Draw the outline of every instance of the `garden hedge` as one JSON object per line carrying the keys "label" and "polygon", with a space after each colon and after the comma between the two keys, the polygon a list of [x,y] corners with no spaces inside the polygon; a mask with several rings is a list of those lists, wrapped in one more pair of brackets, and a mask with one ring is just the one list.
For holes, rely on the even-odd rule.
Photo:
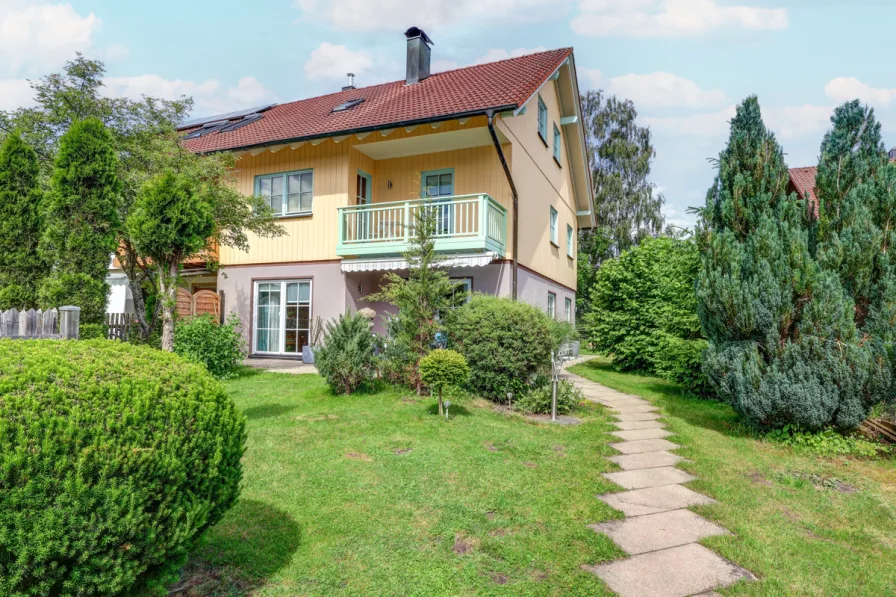
{"label": "garden hedge", "polygon": [[112,595],[141,592],[156,593],[174,577],[198,538],[232,506],[238,495],[246,433],[244,419],[220,385],[202,367],[185,362],[178,356],[144,347],[109,341],[0,341],[0,594],[14,596]]}

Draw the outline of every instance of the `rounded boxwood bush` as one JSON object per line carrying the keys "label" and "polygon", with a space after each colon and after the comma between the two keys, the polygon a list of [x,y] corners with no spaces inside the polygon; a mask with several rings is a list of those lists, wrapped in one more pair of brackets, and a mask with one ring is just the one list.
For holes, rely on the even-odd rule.
{"label": "rounded boxwood bush", "polygon": [[445,387],[458,387],[466,383],[469,376],[469,368],[465,358],[459,353],[453,350],[441,349],[435,349],[419,361],[419,371],[422,382],[438,393],[439,415],[443,412],[442,392]]}
{"label": "rounded boxwood bush", "polygon": [[449,334],[450,347],[456,350],[465,357],[470,368],[470,389],[482,396],[494,400],[506,400],[506,392],[511,392],[518,398],[534,387],[538,376],[550,371],[550,352],[554,347],[553,324],[548,315],[531,305],[510,299],[484,295],[475,295],[470,301],[451,314]]}
{"label": "rounded boxwood bush", "polygon": [[221,518],[237,499],[246,434],[244,419],[222,387],[202,368],[175,355],[127,343],[102,341],[0,340],[0,594],[16,597],[30,596],[109,595],[141,592],[154,593],[173,578],[202,533]]}

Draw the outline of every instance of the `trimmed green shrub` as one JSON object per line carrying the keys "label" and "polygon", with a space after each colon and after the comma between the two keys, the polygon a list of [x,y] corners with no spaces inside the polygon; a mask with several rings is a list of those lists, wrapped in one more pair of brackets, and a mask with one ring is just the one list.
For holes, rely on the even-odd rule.
{"label": "trimmed green shrub", "polygon": [[449,347],[464,355],[471,369],[469,384],[472,391],[486,398],[505,401],[507,392],[512,392],[517,398],[535,387],[537,376],[550,370],[550,352],[555,343],[551,319],[543,312],[534,306],[510,299],[484,295],[474,295],[470,301],[453,312],[449,332]]}
{"label": "trimmed green shrub", "polygon": [[713,397],[713,389],[702,369],[702,359],[708,343],[705,339],[683,339],[667,333],[659,332],[656,349],[653,360],[655,373],[664,379],[680,385],[688,391],[698,396],[707,397]]}
{"label": "trimmed green shrub", "polygon": [[102,323],[104,320],[109,287],[104,278],[94,278],[84,273],[75,273],[55,272],[44,280],[39,292],[39,305],[44,310],[69,305],[81,307],[80,318],[80,323]]}
{"label": "trimmed green shrub", "polygon": [[[552,403],[552,389],[550,383],[529,392],[516,402],[516,407],[523,412],[535,414],[550,414]],[[585,400],[583,393],[573,384],[566,380],[562,380],[558,383],[557,402],[557,414],[570,414],[579,404]]]}
{"label": "trimmed green shrub", "polygon": [[431,352],[419,361],[419,370],[422,382],[434,390],[438,392],[438,398],[439,414],[443,414],[442,390],[447,387],[459,387],[466,383],[470,373],[466,359],[459,353],[453,350],[438,349]]}
{"label": "trimmed green shrub", "polygon": [[83,324],[79,326],[79,338],[82,340],[107,339],[107,329],[105,324]]}
{"label": "trimmed green shrub", "polygon": [[97,341],[0,341],[0,594],[15,597],[117,595],[126,592],[164,593],[163,586],[173,580],[202,533],[218,521],[237,499],[246,434],[244,419],[219,383],[201,368],[171,354],[119,342]]}
{"label": "trimmed green shrub", "polygon": [[224,324],[218,324],[213,315],[202,315],[179,320],[175,329],[175,337],[174,352],[191,361],[202,365],[217,379],[226,379],[235,375],[246,354],[246,343],[240,332],[241,321],[235,314],[231,313]]}
{"label": "trimmed green shrub", "polygon": [[14,308],[20,310],[26,309],[35,305],[36,299],[34,293],[30,292],[22,286],[15,284],[11,284],[0,288],[0,311],[6,310]]}
{"label": "trimmed green shrub", "polygon": [[325,335],[322,345],[315,350],[315,364],[319,372],[325,379],[333,392],[350,394],[372,379],[376,370],[376,336],[372,333],[370,319],[359,313],[345,313],[334,321],[327,322]]}

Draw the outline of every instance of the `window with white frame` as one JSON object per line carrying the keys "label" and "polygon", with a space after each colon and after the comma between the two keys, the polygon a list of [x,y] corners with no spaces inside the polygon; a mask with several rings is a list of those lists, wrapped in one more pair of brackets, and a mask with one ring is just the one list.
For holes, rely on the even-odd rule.
{"label": "window with white frame", "polygon": [[556,294],[552,292],[548,292],[547,301],[547,313],[553,320],[556,316]]}
{"label": "window with white frame", "polygon": [[459,295],[464,297],[462,302],[466,303],[470,301],[473,288],[473,279],[468,277],[463,278],[450,278],[451,282],[455,283],[454,294],[455,297]]}
{"label": "window with white frame", "polygon": [[550,209],[550,242],[555,245],[559,246],[558,235],[558,213],[556,209],[551,206]]}
{"label": "window with white frame", "polygon": [[547,122],[548,118],[546,105],[539,94],[538,99],[538,110],[537,114],[538,124],[538,133],[545,144],[547,144]]}
{"label": "window with white frame", "polygon": [[255,282],[254,351],[258,353],[291,354],[300,354],[303,347],[308,345],[311,320],[311,280],[266,280]]}
{"label": "window with white frame", "polygon": [[304,215],[312,213],[313,193],[313,170],[308,170],[298,171],[268,175],[257,176],[255,180],[255,194],[264,199],[276,215],[284,216],[291,215]]}
{"label": "window with white frame", "polygon": [[553,125],[553,156],[558,165],[560,165],[561,151],[561,134],[560,130],[555,122]]}
{"label": "window with white frame", "polygon": [[571,225],[567,225],[567,256],[573,259],[574,255],[574,234],[573,229]]}
{"label": "window with white frame", "polygon": [[568,298],[565,298],[565,322],[572,324],[572,299]]}

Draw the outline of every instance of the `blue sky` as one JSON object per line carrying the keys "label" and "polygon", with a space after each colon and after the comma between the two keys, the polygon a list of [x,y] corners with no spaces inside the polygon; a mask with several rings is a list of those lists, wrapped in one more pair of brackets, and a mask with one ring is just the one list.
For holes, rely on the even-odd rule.
{"label": "blue sky", "polygon": [[78,50],[107,62],[109,94],[173,96],[190,95],[196,99],[196,116],[271,102],[284,102],[338,90],[348,71],[356,72],[358,86],[399,79],[404,76],[404,28],[417,24],[432,36],[434,68],[441,70],[554,47],[574,46],[581,88],[600,88],[635,101],[641,122],[652,128],[657,154],[651,179],[665,195],[667,220],[684,226],[693,223],[686,207],[701,203],[714,174],[707,159],[716,156],[724,143],[734,105],[752,92],[759,95],[767,124],[777,132],[791,166],[813,165],[833,106],[856,96],[876,107],[888,147],[896,143],[896,45],[893,41],[896,3],[880,1],[845,2],[798,0],[278,0],[196,2],[164,0],[143,3],[105,0],[0,0],[0,109],[10,109],[31,101],[27,80],[55,71]]}

